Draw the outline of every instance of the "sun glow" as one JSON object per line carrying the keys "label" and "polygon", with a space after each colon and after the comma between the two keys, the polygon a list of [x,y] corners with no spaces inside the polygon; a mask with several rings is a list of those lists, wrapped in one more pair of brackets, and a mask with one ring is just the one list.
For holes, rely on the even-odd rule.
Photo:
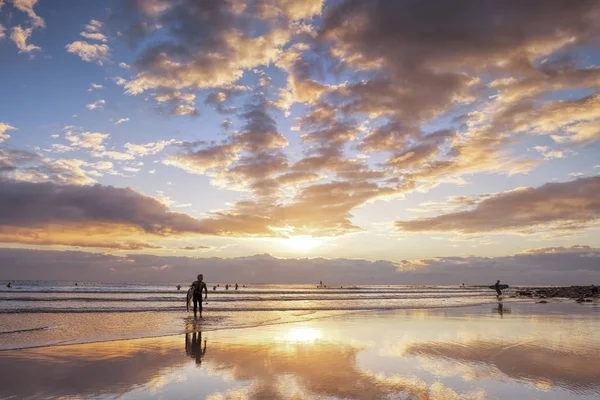
{"label": "sun glow", "polygon": [[303,235],[301,236],[291,236],[282,240],[282,242],[285,246],[291,250],[298,252],[305,252],[309,251],[323,243],[323,239],[313,237],[309,235]]}

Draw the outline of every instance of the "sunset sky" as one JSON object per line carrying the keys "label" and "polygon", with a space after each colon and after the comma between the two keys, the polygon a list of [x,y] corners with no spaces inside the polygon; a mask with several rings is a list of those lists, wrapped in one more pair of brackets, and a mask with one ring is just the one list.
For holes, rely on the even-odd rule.
{"label": "sunset sky", "polygon": [[528,281],[552,283],[600,279],[600,1],[559,0],[497,1],[467,0],[347,0],[162,0],[102,1],[0,0],[0,279],[65,279],[78,273],[78,279],[166,280],[194,266],[227,265],[228,274],[245,273],[247,281],[298,281],[320,269],[352,281],[436,283],[526,276]]}

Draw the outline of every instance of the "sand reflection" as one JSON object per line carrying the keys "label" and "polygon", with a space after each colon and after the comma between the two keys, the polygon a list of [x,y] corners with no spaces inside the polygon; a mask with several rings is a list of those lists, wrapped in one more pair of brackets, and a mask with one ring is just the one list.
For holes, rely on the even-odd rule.
{"label": "sand reflection", "polygon": [[43,398],[78,395],[84,397],[117,396],[127,393],[137,386],[151,384],[168,368],[181,366],[189,362],[181,353],[181,338],[156,338],[53,347],[15,351],[0,352],[0,368],[3,383],[0,387],[0,397],[33,398]]}
{"label": "sand reflection", "polygon": [[496,379],[502,374],[515,380],[532,382],[538,386],[541,381],[550,386],[562,387],[574,392],[585,390],[600,391],[600,347],[591,343],[585,353],[564,347],[554,348],[550,343],[521,341],[522,342],[496,342],[478,340],[458,343],[454,342],[445,343],[441,342],[419,343],[408,346],[405,355],[417,355],[429,358],[455,361],[462,364],[480,367],[484,366],[493,367],[487,375],[496,375]]}
{"label": "sand reflection", "polygon": [[[180,393],[170,393],[165,384],[167,377],[175,371],[184,377],[182,385],[208,386],[203,380],[210,376],[220,377],[225,382],[241,382],[246,386],[228,385],[238,388],[210,394],[209,399],[301,399],[326,396],[334,398],[359,399],[411,398],[423,400],[468,399],[485,399],[483,391],[459,394],[439,383],[430,385],[415,378],[396,375],[378,375],[358,367],[357,356],[362,349],[353,345],[323,341],[316,330],[299,328],[291,330],[279,340],[275,339],[249,342],[207,342],[200,333],[168,338],[146,339],[14,351],[0,352],[0,367],[5,383],[0,386],[0,397],[41,398],[65,396],[100,397],[121,397],[133,391],[160,392],[167,397],[171,395],[180,398]],[[200,368],[186,368],[191,365]]]}

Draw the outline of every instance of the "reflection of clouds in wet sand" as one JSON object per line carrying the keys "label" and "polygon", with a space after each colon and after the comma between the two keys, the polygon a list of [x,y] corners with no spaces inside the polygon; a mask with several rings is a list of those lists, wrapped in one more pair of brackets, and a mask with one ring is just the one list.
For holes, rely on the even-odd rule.
{"label": "reflection of clouds in wet sand", "polygon": [[360,350],[349,345],[318,341],[313,343],[298,342],[269,344],[221,345],[211,346],[209,361],[211,367],[218,371],[229,372],[235,380],[252,382],[247,388],[211,395],[210,400],[249,399],[301,399],[326,396],[348,399],[381,399],[396,398],[401,395],[407,398],[423,400],[485,399],[483,390],[460,395],[439,383],[429,385],[415,378],[406,378],[398,376],[375,375],[369,371],[359,369],[356,356]]}
{"label": "reflection of clouds in wet sand", "polygon": [[0,352],[0,369],[3,383],[0,387],[0,398],[12,396],[19,398],[44,398],[66,396],[118,396],[144,385],[150,390],[155,389],[163,383],[168,368],[182,366],[188,361],[181,355],[181,340],[178,336],[176,343],[173,338],[145,339],[32,349],[28,350]]}
{"label": "reflection of clouds in wet sand", "polygon": [[[0,386],[0,397],[37,398],[80,396],[85,397],[118,397],[143,391],[181,398],[180,390],[174,393],[169,383],[175,379],[182,381],[195,397],[198,393],[192,388],[198,386],[210,393],[211,382],[216,378],[232,389],[210,395],[210,400],[249,399],[287,399],[300,400],[314,398],[374,399],[403,398],[422,400],[456,400],[460,399],[483,400],[486,392],[480,391],[459,394],[439,383],[429,384],[411,376],[380,375],[359,368],[357,356],[364,348],[335,342],[326,342],[316,337],[314,331],[302,329],[291,331],[280,340],[263,340],[239,343],[210,343],[207,350],[204,341],[200,335],[134,340],[0,352],[0,368],[5,383]],[[187,367],[198,363],[201,358],[203,369]],[[247,384],[240,389],[239,384]]]}
{"label": "reflection of clouds in wet sand", "polygon": [[[553,348],[550,343],[538,342],[491,342],[478,340],[464,343],[448,342],[432,342],[412,344],[406,348],[406,354],[421,356],[431,359],[454,361],[474,368],[468,368],[468,373],[462,376],[466,379],[482,378],[484,374],[502,381],[502,376],[535,384],[537,387],[548,386],[562,387],[572,391],[590,390],[600,393],[600,348],[596,346],[589,347],[585,353],[572,351],[565,348]],[[459,367],[456,371],[466,371]],[[433,365],[425,363],[424,367]],[[443,370],[448,371],[447,365]]]}

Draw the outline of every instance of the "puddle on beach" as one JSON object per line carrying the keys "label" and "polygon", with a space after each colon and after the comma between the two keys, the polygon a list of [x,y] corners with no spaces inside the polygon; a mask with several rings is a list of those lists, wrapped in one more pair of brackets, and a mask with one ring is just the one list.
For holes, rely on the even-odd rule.
{"label": "puddle on beach", "polygon": [[512,304],[500,310],[494,306],[447,310],[357,313],[334,318],[244,329],[212,331],[164,337],[6,351],[0,352],[0,372],[3,376],[0,397],[37,398],[81,396],[99,398],[205,398],[213,400],[236,399],[523,399],[597,399],[600,394],[600,334],[597,328],[598,308],[556,304],[541,305]]}

